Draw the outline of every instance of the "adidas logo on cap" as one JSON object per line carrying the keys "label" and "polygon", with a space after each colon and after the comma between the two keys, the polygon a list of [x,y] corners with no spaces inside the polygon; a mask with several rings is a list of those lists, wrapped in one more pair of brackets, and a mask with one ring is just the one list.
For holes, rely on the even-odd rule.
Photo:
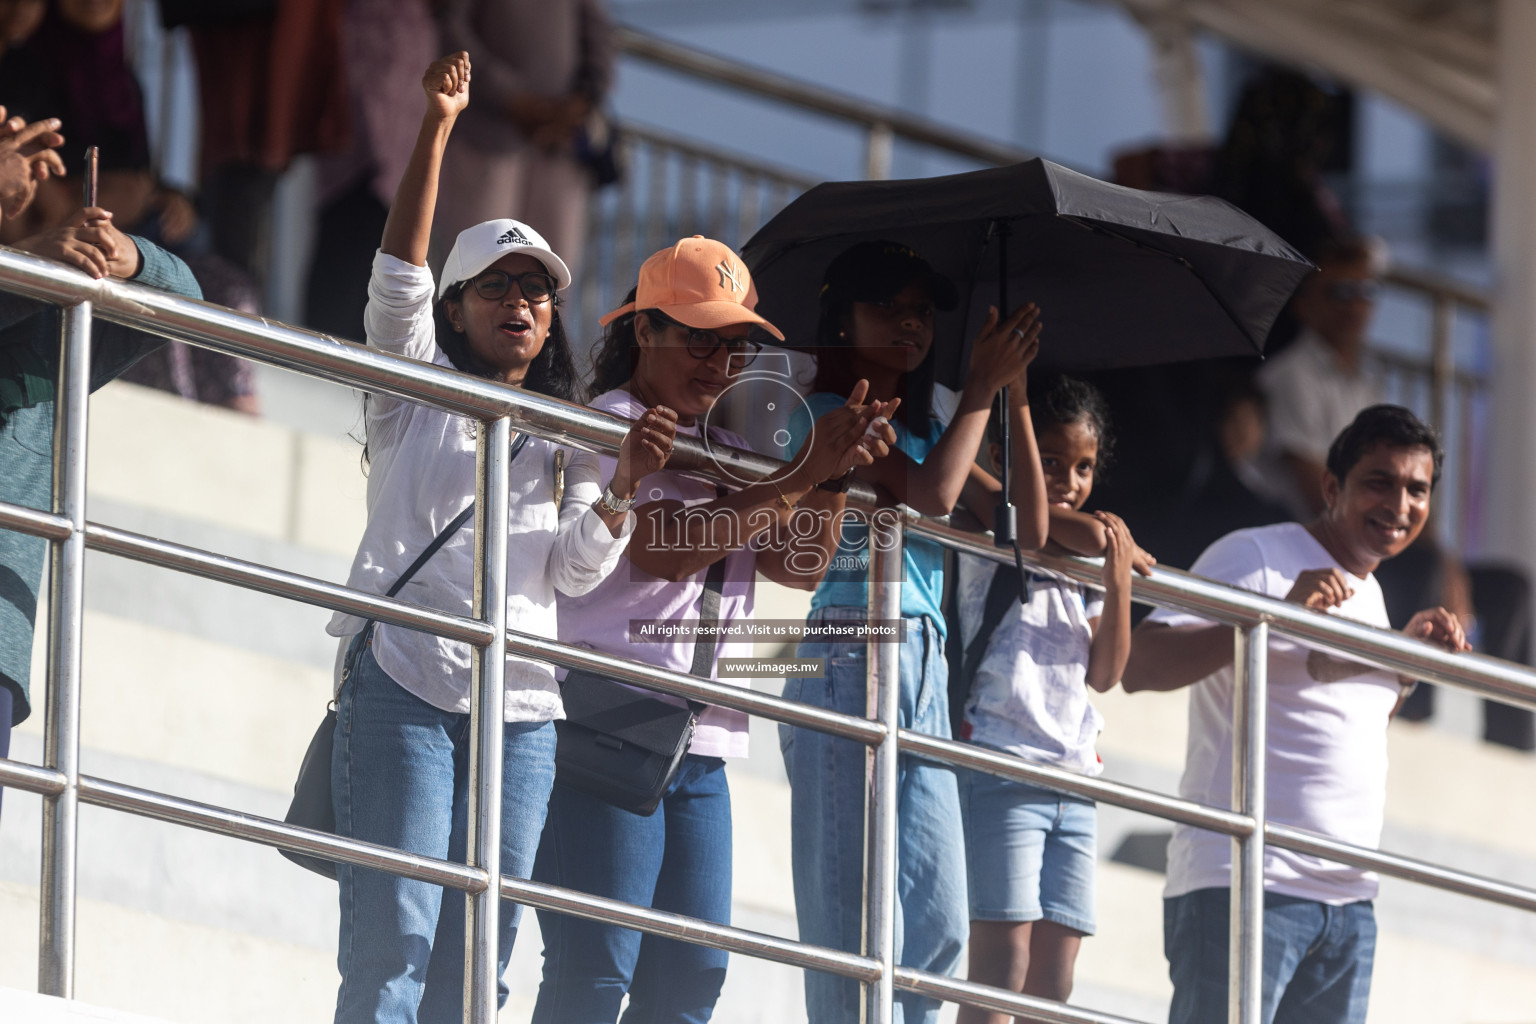
{"label": "adidas logo on cap", "polygon": [[532,244],[528,238],[516,227],[510,228],[497,238],[495,244],[500,245],[519,244],[528,245]]}

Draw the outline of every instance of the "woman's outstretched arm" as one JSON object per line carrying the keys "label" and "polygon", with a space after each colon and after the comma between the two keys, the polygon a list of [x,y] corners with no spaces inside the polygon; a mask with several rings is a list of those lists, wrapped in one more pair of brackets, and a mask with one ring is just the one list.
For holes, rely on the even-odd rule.
{"label": "woman's outstretched arm", "polygon": [[426,266],[443,153],[454,122],[469,102],[470,63],[468,54],[462,51],[432,62],[423,77],[422,84],[427,96],[427,106],[415,145],[388,215],[381,244],[383,253],[415,266]]}

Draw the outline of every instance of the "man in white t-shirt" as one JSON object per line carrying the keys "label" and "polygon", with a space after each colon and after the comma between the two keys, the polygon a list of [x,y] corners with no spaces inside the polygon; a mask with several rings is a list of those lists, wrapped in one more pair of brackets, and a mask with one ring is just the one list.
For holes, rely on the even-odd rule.
{"label": "man in white t-shirt", "polygon": [[[1411,544],[1424,526],[1443,457],[1434,432],[1401,406],[1377,405],[1365,410],[1331,443],[1323,482],[1324,512],[1310,524],[1288,523],[1233,532],[1212,544],[1191,569],[1195,574],[1386,629],[1389,622],[1373,570]],[[1383,820],[1387,763],[1386,726],[1412,684],[1396,676],[1276,638],[1269,643],[1267,819],[1367,847],[1377,846]],[[1364,1024],[1374,952],[1376,876],[1368,871],[1273,847],[1265,847],[1263,1024]],[[1137,628],[1123,682],[1127,691],[1191,687],[1186,763],[1179,794],[1202,804],[1226,807],[1231,793],[1233,650],[1232,628],[1162,609]],[[1168,1024],[1223,1024],[1227,1021],[1228,927],[1231,842],[1227,836],[1179,825],[1171,842],[1165,898],[1165,949],[1175,990]],[[1437,607],[1416,614],[1403,632],[1455,651],[1470,650],[1456,617]]]}
{"label": "man in white t-shirt", "polygon": [[1363,361],[1380,285],[1380,256],[1368,242],[1354,240],[1329,243],[1317,256],[1319,269],[1303,283],[1291,306],[1303,329],[1287,349],[1265,362],[1255,379],[1267,398],[1268,430],[1265,458],[1268,489],[1284,497],[1294,516],[1307,519],[1323,510],[1321,489],[1328,447],[1359,411],[1382,400],[1377,383],[1366,374]]}

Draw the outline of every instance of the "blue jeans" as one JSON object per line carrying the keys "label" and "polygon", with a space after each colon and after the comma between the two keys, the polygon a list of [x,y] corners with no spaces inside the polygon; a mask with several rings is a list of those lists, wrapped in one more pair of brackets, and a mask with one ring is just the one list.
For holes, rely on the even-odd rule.
{"label": "blue jeans", "polygon": [[[377,665],[370,650],[364,650],[338,695],[332,781],[338,833],[431,857],[465,861],[468,790],[469,715],[441,711],[402,689]],[[340,928],[338,967],[342,976],[335,1017],[336,1023],[439,1024],[461,1021],[465,928],[463,892],[372,870],[339,864]],[[552,723],[507,723],[504,733],[501,871],[526,878],[531,870],[554,776],[555,731]],[[521,907],[502,901],[498,929],[499,966],[504,971],[511,952]],[[505,1003],[507,988],[500,984],[500,1001]]]}
{"label": "blue jeans", "polygon": [[[780,725],[781,747],[792,788],[792,864],[800,939],[856,953],[862,945],[866,746],[827,734]],[[898,772],[898,862],[895,953],[899,964],[943,975],[955,973],[968,935],[967,893],[962,824],[955,772],[941,765],[902,756]],[[905,636],[900,649],[900,725],[916,731],[950,738],[946,673],[942,637],[932,620],[905,619]],[[826,674],[819,678],[789,679],[784,697],[858,717],[866,716],[866,651],[864,641],[813,641],[799,644],[798,658],[826,658]],[[859,1018],[860,986],[856,981],[812,971],[804,975],[809,1024],[842,1024]],[[939,1000],[898,991],[893,1020],[898,1024],[932,1024],[938,1019]],[[812,612],[811,623],[820,619],[861,620],[868,615],[864,608],[829,608]]]}
{"label": "blue jeans", "polygon": [[[732,873],[731,805],[723,759],[689,755],[655,814],[640,817],[569,787],[556,784],[534,871],[535,880],[724,924],[730,922]],[[538,917],[545,942],[544,975],[532,1021],[536,1024],[614,1024],[626,991],[630,997],[624,1024],[701,1024],[710,1020],[726,976],[727,952],[541,910]]]}
{"label": "blue jeans", "polygon": [[[1365,1024],[1376,938],[1373,904],[1365,900],[1336,906],[1276,893],[1266,893],[1263,930],[1262,1024]],[[1199,890],[1165,900],[1165,951],[1175,989],[1168,1024],[1226,1024],[1228,991],[1229,890],[1216,888]]]}

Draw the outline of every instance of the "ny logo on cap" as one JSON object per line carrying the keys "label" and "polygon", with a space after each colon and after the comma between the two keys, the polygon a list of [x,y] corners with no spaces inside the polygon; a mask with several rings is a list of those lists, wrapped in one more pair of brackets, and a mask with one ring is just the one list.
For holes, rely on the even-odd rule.
{"label": "ny logo on cap", "polygon": [[741,269],[731,264],[729,260],[723,259],[716,268],[720,275],[720,288],[726,288],[729,281],[729,286],[733,292],[744,292],[745,288],[740,279]]}
{"label": "ny logo on cap", "polygon": [[499,245],[516,244],[531,245],[530,240],[517,227],[512,227],[497,238],[495,244]]}

